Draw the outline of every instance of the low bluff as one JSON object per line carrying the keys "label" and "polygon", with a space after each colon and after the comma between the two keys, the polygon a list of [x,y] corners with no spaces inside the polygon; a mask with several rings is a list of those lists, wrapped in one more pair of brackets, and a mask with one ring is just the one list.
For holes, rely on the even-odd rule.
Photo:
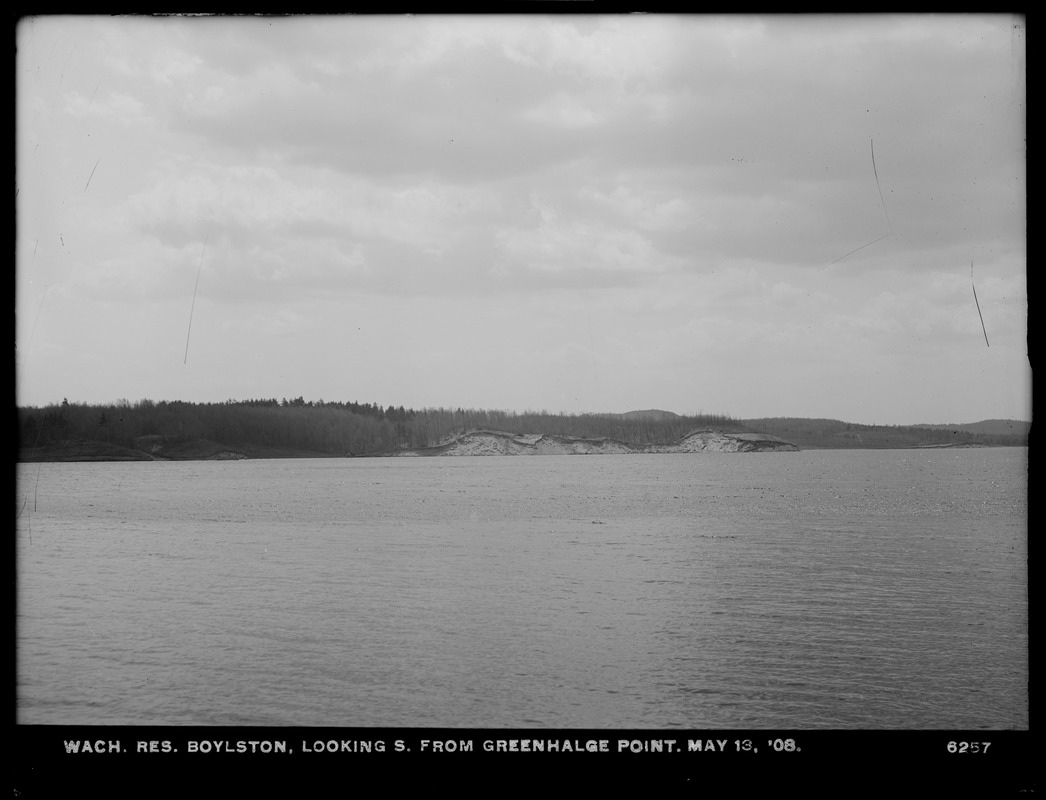
{"label": "low bluff", "polygon": [[416,449],[406,449],[373,454],[379,456],[423,457],[434,456],[527,455],[564,455],[735,452],[799,451],[795,444],[771,435],[755,433],[728,433],[712,430],[700,430],[689,433],[673,444],[629,444],[609,438],[585,438],[540,434],[517,434],[486,430],[472,430],[458,435],[436,446]]}

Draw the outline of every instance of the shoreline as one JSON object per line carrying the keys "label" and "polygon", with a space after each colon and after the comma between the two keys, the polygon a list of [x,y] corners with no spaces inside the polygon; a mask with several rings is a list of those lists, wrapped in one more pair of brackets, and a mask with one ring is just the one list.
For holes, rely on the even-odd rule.
{"label": "shoreline", "polygon": [[234,461],[267,459],[418,458],[475,456],[576,455],[626,455],[706,453],[793,452],[816,450],[915,450],[980,449],[1000,447],[1027,447],[1027,444],[986,444],[978,442],[940,443],[885,447],[864,446],[836,447],[800,446],[776,436],[756,433],[730,433],[708,429],[693,432],[674,443],[631,444],[608,438],[591,439],[549,434],[518,434],[478,429],[459,434],[430,447],[380,451],[365,453],[328,453],[289,448],[228,445],[205,440],[196,440],[146,449],[132,448],[96,440],[70,440],[38,447],[21,447],[17,452],[16,463],[64,463],[186,461]]}

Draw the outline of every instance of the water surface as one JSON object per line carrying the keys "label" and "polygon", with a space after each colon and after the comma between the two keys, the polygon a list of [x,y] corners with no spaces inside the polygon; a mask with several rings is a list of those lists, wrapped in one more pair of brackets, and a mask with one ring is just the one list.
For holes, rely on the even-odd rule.
{"label": "water surface", "polygon": [[17,717],[21,723],[68,724],[479,727],[1004,729],[1028,727],[1027,452],[1024,448],[769,453],[36,464],[18,466]]}

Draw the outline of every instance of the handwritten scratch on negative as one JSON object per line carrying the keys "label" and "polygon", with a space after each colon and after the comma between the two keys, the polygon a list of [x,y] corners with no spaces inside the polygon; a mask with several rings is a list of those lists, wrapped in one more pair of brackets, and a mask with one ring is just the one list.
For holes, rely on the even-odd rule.
{"label": "handwritten scratch on negative", "polygon": [[93,104],[94,99],[100,85],[101,79],[99,79],[90,98],[87,110],[90,110],[90,108]]}
{"label": "handwritten scratch on negative", "polygon": [[983,318],[979,304],[973,279],[973,260],[971,260],[971,266],[970,270],[971,276],[971,286],[982,328],[987,347],[990,347]]}
{"label": "handwritten scratch on negative", "polygon": [[892,234],[884,234],[884,235],[853,250],[821,267],[818,271],[822,271],[828,267],[863,249],[872,245],[891,235]]}
{"label": "handwritten scratch on negative", "polygon": [[893,235],[892,226],[886,207],[885,202],[877,172],[874,154],[874,140],[870,140],[871,152],[871,158],[874,176],[882,207],[888,226],[889,232],[837,258],[821,267],[818,271],[822,271],[828,267],[841,261],[849,256],[886,238]]}
{"label": "handwritten scratch on negative", "polygon": [[88,187],[100,161],[100,156],[91,172],[89,177],[85,186],[84,193]]}
{"label": "handwritten scratch on negative", "polygon": [[191,308],[186,340],[185,355],[183,364],[187,363],[187,357],[189,346],[189,338],[191,334],[191,327],[193,315],[199,280],[207,244],[211,230],[209,225],[205,240],[198,269]]}
{"label": "handwritten scratch on negative", "polygon": [[591,317],[590,308],[588,308],[586,303],[586,308],[588,319],[588,326],[590,338],[590,351],[592,356],[593,372],[596,387],[598,390],[598,371],[594,349],[594,341],[592,331]]}
{"label": "handwritten scratch on negative", "polygon": [[883,210],[887,220],[889,229],[891,234],[893,233],[892,228],[888,214],[877,174],[874,155],[874,140],[870,140],[871,150],[871,156],[873,171]]}
{"label": "handwritten scratch on negative", "polygon": [[21,378],[28,360],[32,342],[46,296],[49,287],[46,285],[39,305],[37,314],[34,321],[26,347],[19,376],[19,382],[21,382]]}

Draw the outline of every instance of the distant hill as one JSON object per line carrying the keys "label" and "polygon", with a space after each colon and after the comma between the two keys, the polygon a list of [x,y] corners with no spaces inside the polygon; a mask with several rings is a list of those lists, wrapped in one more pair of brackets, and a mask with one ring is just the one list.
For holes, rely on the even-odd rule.
{"label": "distant hill", "polygon": [[609,413],[599,415],[611,418],[627,420],[648,420],[661,421],[665,420],[678,419],[680,415],[673,412],[654,409],[648,410],[638,410],[621,413]]}
{"label": "distant hill", "polygon": [[[763,418],[738,421],[751,430],[778,436],[794,443],[803,449],[861,449],[981,446],[1027,446],[1030,424],[1011,421],[987,421],[965,425],[937,425],[889,426],[863,425],[827,419],[789,418]],[[993,428],[995,422],[1011,423],[1013,427]],[[986,426],[983,432],[977,427]]]}
{"label": "distant hill", "polygon": [[971,433],[991,435],[1019,435],[1028,436],[1032,423],[1024,421],[1007,419],[991,419],[973,423],[957,424],[919,424],[911,427],[920,428],[943,429]]}

